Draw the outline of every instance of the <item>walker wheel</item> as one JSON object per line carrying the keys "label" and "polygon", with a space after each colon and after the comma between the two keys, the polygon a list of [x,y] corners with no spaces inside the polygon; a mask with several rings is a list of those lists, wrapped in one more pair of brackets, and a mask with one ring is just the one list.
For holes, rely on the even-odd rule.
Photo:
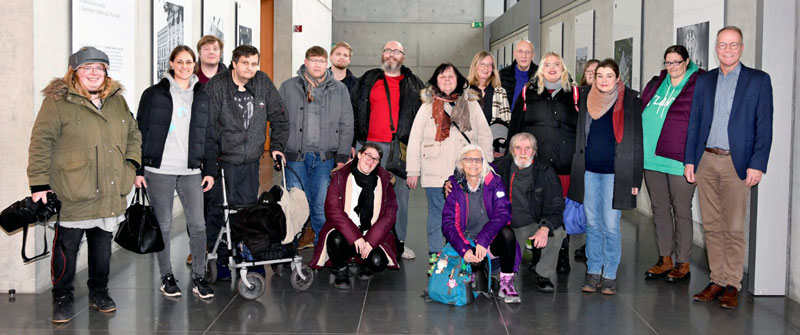
{"label": "walker wheel", "polygon": [[207,263],[207,279],[209,283],[215,283],[217,280],[218,276],[218,272],[217,263],[216,259],[209,259]]}
{"label": "walker wheel", "polygon": [[248,281],[253,287],[248,288],[240,278],[238,282],[237,288],[240,295],[246,300],[255,300],[262,296],[265,291],[266,287],[265,282],[265,278],[259,274],[254,272],[249,272],[251,273],[247,273],[246,277]]}
{"label": "walker wheel", "polygon": [[[292,271],[291,280],[291,284],[294,289],[298,291],[304,291],[310,288],[313,283],[314,277],[314,272],[308,267],[304,265],[299,268],[294,270],[296,271]],[[299,270],[303,272],[302,273],[307,279],[301,279]]]}

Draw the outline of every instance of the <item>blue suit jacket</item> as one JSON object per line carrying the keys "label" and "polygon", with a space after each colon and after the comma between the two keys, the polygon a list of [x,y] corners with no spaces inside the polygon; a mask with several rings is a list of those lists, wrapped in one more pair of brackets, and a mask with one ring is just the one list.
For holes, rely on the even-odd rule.
{"label": "blue suit jacket", "polygon": [[[772,139],[773,103],[771,80],[768,74],[762,71],[746,67],[742,63],[727,129],[730,149],[733,163],[738,176],[744,180],[746,176],[746,169],[751,168],[766,172]],[[684,164],[694,164],[696,170],[704,151],[709,135],[713,118],[716,87],[720,68],[716,68],[699,76],[696,82],[687,137]]]}

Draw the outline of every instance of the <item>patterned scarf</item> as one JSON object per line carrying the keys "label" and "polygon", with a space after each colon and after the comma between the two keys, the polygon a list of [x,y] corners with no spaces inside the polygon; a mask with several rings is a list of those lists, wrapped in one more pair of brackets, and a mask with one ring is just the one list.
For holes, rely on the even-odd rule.
{"label": "patterned scarf", "polygon": [[320,83],[324,82],[325,79],[327,75],[327,71],[324,72],[322,77],[318,80],[314,79],[313,77],[309,76],[308,72],[304,69],[303,74],[304,77],[311,87],[306,90],[308,102],[313,102],[314,100],[314,90],[318,87]]}
{"label": "patterned scarf", "polygon": [[[441,142],[449,137],[450,129],[453,121],[462,132],[466,132],[472,130],[469,115],[469,107],[466,99],[459,99],[460,95],[453,93],[447,96],[440,92],[436,91],[432,105],[432,115],[437,128],[435,138],[436,141]],[[444,111],[444,102],[451,103],[455,101],[455,105],[450,116]]]}

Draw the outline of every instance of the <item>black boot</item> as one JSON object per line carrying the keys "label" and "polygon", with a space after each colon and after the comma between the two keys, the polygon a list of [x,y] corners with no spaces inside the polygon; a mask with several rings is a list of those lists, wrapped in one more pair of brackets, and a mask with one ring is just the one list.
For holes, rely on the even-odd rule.
{"label": "black boot", "polygon": [[65,323],[70,321],[74,317],[73,310],[73,298],[68,296],[61,297],[53,297],[52,316],[52,323]]}
{"label": "black boot", "polygon": [[569,259],[569,247],[562,246],[559,252],[556,271],[559,274],[568,274],[571,270]]}

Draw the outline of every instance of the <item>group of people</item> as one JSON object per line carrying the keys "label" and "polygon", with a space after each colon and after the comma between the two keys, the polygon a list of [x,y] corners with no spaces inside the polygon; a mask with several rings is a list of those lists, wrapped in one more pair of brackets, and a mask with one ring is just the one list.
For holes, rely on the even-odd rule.
{"label": "group of people", "polygon": [[[167,247],[156,256],[164,296],[182,295],[170,263],[170,237],[174,194],[179,195],[186,217],[192,269],[192,291],[203,299],[215,295],[206,278],[206,252],[212,247],[222,226],[222,172],[229,205],[255,204],[259,185],[259,161],[266,150],[274,161],[283,161],[297,174],[287,174],[287,186],[303,188],[309,201],[311,230],[299,243],[315,245],[311,268],[331,267],[335,287],[346,289],[351,285],[350,261],[356,259],[359,279],[368,279],[378,272],[399,267],[398,257],[413,259],[416,255],[407,245],[409,190],[421,185],[428,199],[427,253],[438,253],[447,242],[478,269],[495,260],[499,265],[499,295],[508,304],[521,302],[514,281],[528,243],[534,255],[531,262],[540,292],[553,292],[555,272],[570,272],[563,216],[566,201],[582,202],[586,218],[586,276],[581,291],[616,294],[616,275],[621,256],[620,211],[635,208],[643,179],[647,185],[655,223],[659,260],[644,276],[678,282],[688,279],[692,237],[691,198],[698,187],[712,282],[693,298],[701,302],[719,298],[721,307],[736,308],[744,254],[743,218],[749,188],[757,184],[765,171],[771,143],[772,101],[769,75],[741,64],[742,32],[731,25],[718,31],[715,48],[721,67],[705,72],[692,62],[685,47],[673,45],[664,52],[664,70],[649,82],[641,95],[620,81],[618,64],[612,59],[588,61],[580,85],[574,82],[561,56],[548,51],[537,66],[533,44],[523,39],[515,45],[513,63],[499,72],[493,54],[481,50],[473,59],[466,77],[450,62],[441,63],[425,83],[403,64],[406,52],[401,43],[389,40],[382,49],[381,66],[356,77],[347,68],[354,50],[345,42],[336,43],[329,52],[318,46],[309,47],[297,74],[277,87],[259,68],[259,50],[246,44],[234,48],[229,68],[222,65],[223,41],[206,35],[197,44],[198,55],[184,44],[173,49],[163,79],[143,92],[135,119],[121,94],[122,86],[108,76],[109,58],[102,51],[86,46],[70,56],[67,74],[50,82],[32,131],[28,172],[33,200],[46,201],[46,192],[56,192],[64,205],[55,243],[62,246],[52,267],[53,322],[68,322],[74,314],[72,293],[78,247],[84,234],[88,241],[90,305],[106,313],[117,309],[107,289],[112,234],[125,215],[126,197],[134,185],[148,192]],[[500,143],[492,126],[508,127]]]}

